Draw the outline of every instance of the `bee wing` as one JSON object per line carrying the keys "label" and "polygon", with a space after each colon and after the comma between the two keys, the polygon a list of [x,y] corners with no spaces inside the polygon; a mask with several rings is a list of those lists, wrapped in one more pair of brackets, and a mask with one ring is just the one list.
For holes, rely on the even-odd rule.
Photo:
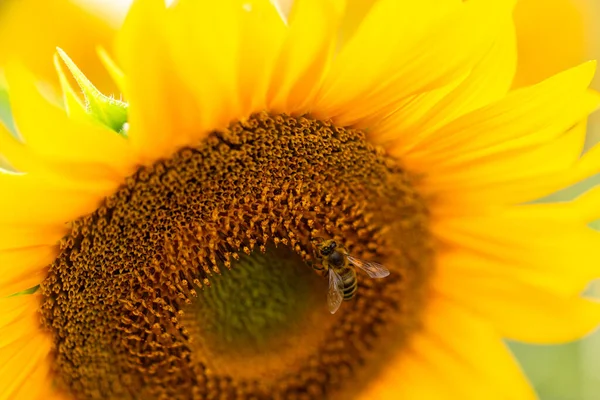
{"label": "bee wing", "polygon": [[343,290],[344,286],[343,281],[340,275],[335,272],[332,268],[329,268],[329,280],[328,299],[328,303],[329,311],[333,314],[338,310],[343,300]]}
{"label": "bee wing", "polygon": [[363,261],[354,257],[347,255],[347,259],[354,265],[360,268],[366,272],[371,278],[382,278],[386,277],[390,274],[389,270],[379,263]]}

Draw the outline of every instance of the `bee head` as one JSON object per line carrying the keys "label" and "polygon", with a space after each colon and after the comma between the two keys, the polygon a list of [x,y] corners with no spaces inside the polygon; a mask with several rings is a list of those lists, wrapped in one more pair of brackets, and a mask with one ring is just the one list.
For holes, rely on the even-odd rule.
{"label": "bee head", "polygon": [[331,254],[337,246],[336,242],[333,240],[327,240],[320,244],[320,252],[322,256],[327,256]]}

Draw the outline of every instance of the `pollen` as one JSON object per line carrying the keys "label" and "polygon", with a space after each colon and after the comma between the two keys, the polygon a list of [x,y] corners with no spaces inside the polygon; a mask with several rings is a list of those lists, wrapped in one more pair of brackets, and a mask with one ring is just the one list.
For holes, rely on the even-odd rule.
{"label": "pollen", "polygon": [[[61,242],[61,251],[42,285],[42,325],[53,336],[53,366],[56,386],[78,399],[147,398],[197,399],[216,398],[320,398],[349,388],[352,376],[365,368],[374,374],[389,349],[386,338],[398,346],[418,327],[425,289],[433,268],[433,246],[429,235],[427,205],[414,189],[416,177],[406,173],[399,162],[369,143],[366,132],[306,117],[260,113],[232,124],[225,130],[212,132],[206,139],[136,172],[93,213],[72,223],[70,232]],[[312,244],[316,237],[332,238],[344,245],[354,257],[383,263],[392,273],[386,280],[372,280],[359,273],[357,295],[332,317],[326,303],[327,280],[310,268],[317,262]]]}

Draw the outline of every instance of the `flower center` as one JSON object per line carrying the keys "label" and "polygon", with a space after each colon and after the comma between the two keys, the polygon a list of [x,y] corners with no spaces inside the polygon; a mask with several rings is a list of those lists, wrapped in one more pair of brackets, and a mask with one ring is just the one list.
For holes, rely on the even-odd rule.
{"label": "flower center", "polygon": [[[170,158],[140,169],[92,214],[72,223],[71,233],[61,241],[61,251],[43,284],[42,324],[54,337],[54,369],[57,385],[77,398],[266,398],[281,397],[322,398],[365,383],[359,377],[374,373],[384,361],[383,355],[400,348],[419,322],[424,290],[433,265],[426,206],[413,188],[413,178],[383,152],[367,142],[363,131],[337,127],[325,121],[262,113],[231,125],[227,130],[215,132],[194,147],[182,149]],[[389,278],[374,280],[357,270],[358,289],[354,298],[344,303],[334,316],[327,309],[327,280],[310,267],[320,265],[313,244],[317,237],[336,239],[356,258],[381,262],[391,271]]]}

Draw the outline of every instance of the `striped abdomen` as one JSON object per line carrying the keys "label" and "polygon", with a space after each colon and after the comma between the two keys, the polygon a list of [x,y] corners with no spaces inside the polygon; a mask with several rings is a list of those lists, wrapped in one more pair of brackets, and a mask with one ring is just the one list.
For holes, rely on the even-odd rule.
{"label": "striped abdomen", "polygon": [[351,266],[342,266],[344,267],[334,269],[342,279],[344,284],[343,297],[344,301],[347,301],[351,299],[355,296],[357,289],[357,277],[355,269]]}

